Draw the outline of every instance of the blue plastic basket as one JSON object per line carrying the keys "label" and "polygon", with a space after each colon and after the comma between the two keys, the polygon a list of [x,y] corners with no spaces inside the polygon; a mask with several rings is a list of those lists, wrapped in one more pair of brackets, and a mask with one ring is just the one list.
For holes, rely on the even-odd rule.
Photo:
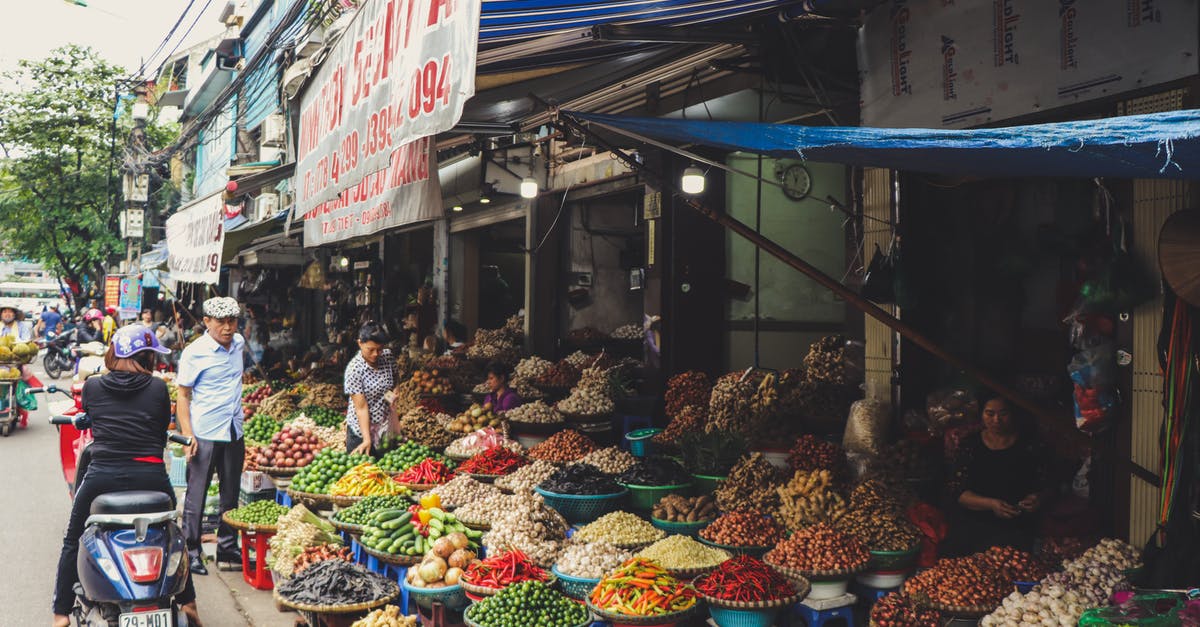
{"label": "blue plastic basket", "polygon": [[662,530],[670,534],[688,536],[694,538],[698,537],[699,530],[710,524],[713,520],[709,520],[694,522],[674,522],[657,519],[652,517],[650,521],[653,526]]}
{"label": "blue plastic basket", "polygon": [[764,609],[730,609],[710,605],[708,609],[713,621],[720,627],[771,627],[782,608]]}
{"label": "blue plastic basket", "polygon": [[170,455],[169,479],[173,487],[187,487],[186,473],[187,467],[187,460],[185,457]]}
{"label": "blue plastic basket", "polygon": [[558,579],[560,589],[564,595],[577,600],[586,600],[589,596],[591,592],[600,581],[600,579],[585,579],[566,575],[560,571],[554,566],[551,570]]}
{"label": "blue plastic basket", "polygon": [[620,509],[628,494],[628,490],[624,489],[617,493],[602,495],[575,495],[552,493],[535,486],[534,491],[543,497],[547,505],[560,513],[571,524],[591,522],[610,512]]}
{"label": "blue plastic basket", "polygon": [[643,428],[625,434],[625,438],[629,443],[630,453],[637,457],[645,457],[653,454],[654,450],[654,446],[651,438],[664,430],[660,428]]}
{"label": "blue plastic basket", "polygon": [[434,602],[440,602],[451,610],[458,611],[466,608],[470,603],[465,591],[461,585],[457,585],[434,588],[418,588],[412,586],[405,580],[402,584],[404,590],[408,592],[409,596],[418,606],[427,610],[432,610]]}

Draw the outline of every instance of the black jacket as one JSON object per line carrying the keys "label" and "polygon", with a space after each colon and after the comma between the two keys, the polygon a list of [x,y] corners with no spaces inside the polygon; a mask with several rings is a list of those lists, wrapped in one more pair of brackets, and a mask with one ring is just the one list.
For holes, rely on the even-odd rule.
{"label": "black jacket", "polygon": [[93,461],[126,461],[141,457],[161,457],[166,445],[166,435],[170,421],[170,401],[166,385],[163,381],[150,375],[119,371],[86,380],[83,391],[83,408],[92,422],[92,435],[94,440],[91,453]]}
{"label": "black jacket", "polygon": [[93,329],[87,324],[80,326],[77,335],[77,341],[81,344],[98,341],[102,341],[102,331]]}

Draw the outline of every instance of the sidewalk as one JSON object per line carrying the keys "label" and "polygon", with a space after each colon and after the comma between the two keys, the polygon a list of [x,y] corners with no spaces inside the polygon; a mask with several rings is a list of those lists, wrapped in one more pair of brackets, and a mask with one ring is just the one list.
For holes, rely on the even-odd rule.
{"label": "sidewalk", "polygon": [[284,613],[277,610],[271,591],[255,589],[245,582],[240,571],[222,571],[217,569],[213,559],[216,549],[215,543],[205,543],[203,547],[208,559],[208,576],[193,576],[197,592],[198,604],[201,619],[207,627],[222,627],[240,625],[259,627],[293,627],[299,615],[291,612]]}

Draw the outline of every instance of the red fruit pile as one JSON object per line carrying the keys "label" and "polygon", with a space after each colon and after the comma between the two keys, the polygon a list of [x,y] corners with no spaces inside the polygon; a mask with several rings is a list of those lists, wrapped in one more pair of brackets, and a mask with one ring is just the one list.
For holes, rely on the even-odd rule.
{"label": "red fruit pile", "polygon": [[312,461],[315,454],[325,446],[312,430],[307,428],[303,429],[285,425],[281,430],[273,436],[269,444],[258,456],[256,460],[259,466],[277,467],[282,468],[303,467]]}

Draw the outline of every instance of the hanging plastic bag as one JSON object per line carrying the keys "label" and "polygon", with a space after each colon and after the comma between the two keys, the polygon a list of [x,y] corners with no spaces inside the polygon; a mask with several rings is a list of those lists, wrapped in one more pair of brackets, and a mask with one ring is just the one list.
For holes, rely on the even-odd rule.
{"label": "hanging plastic bag", "polygon": [[843,438],[843,448],[849,453],[855,453],[871,456],[878,456],[886,442],[891,413],[888,405],[872,399],[862,399],[851,404],[850,412]]}
{"label": "hanging plastic bag", "polygon": [[893,284],[894,280],[894,268],[893,261],[890,255],[885,255],[877,243],[874,254],[867,268],[860,293],[865,298],[877,303],[888,303],[893,302],[894,298]]}
{"label": "hanging plastic bag", "polygon": [[1074,385],[1074,398],[1076,425],[1080,430],[1089,433],[1096,433],[1108,425],[1110,415],[1117,403],[1116,389],[1114,384],[1116,375],[1115,347],[1111,341],[1103,340],[1077,353],[1068,367],[1068,372]]}
{"label": "hanging plastic bag", "polygon": [[16,402],[19,407],[26,411],[35,411],[39,408],[36,397],[33,393],[29,392],[29,385],[23,380],[18,380],[16,388]]}

